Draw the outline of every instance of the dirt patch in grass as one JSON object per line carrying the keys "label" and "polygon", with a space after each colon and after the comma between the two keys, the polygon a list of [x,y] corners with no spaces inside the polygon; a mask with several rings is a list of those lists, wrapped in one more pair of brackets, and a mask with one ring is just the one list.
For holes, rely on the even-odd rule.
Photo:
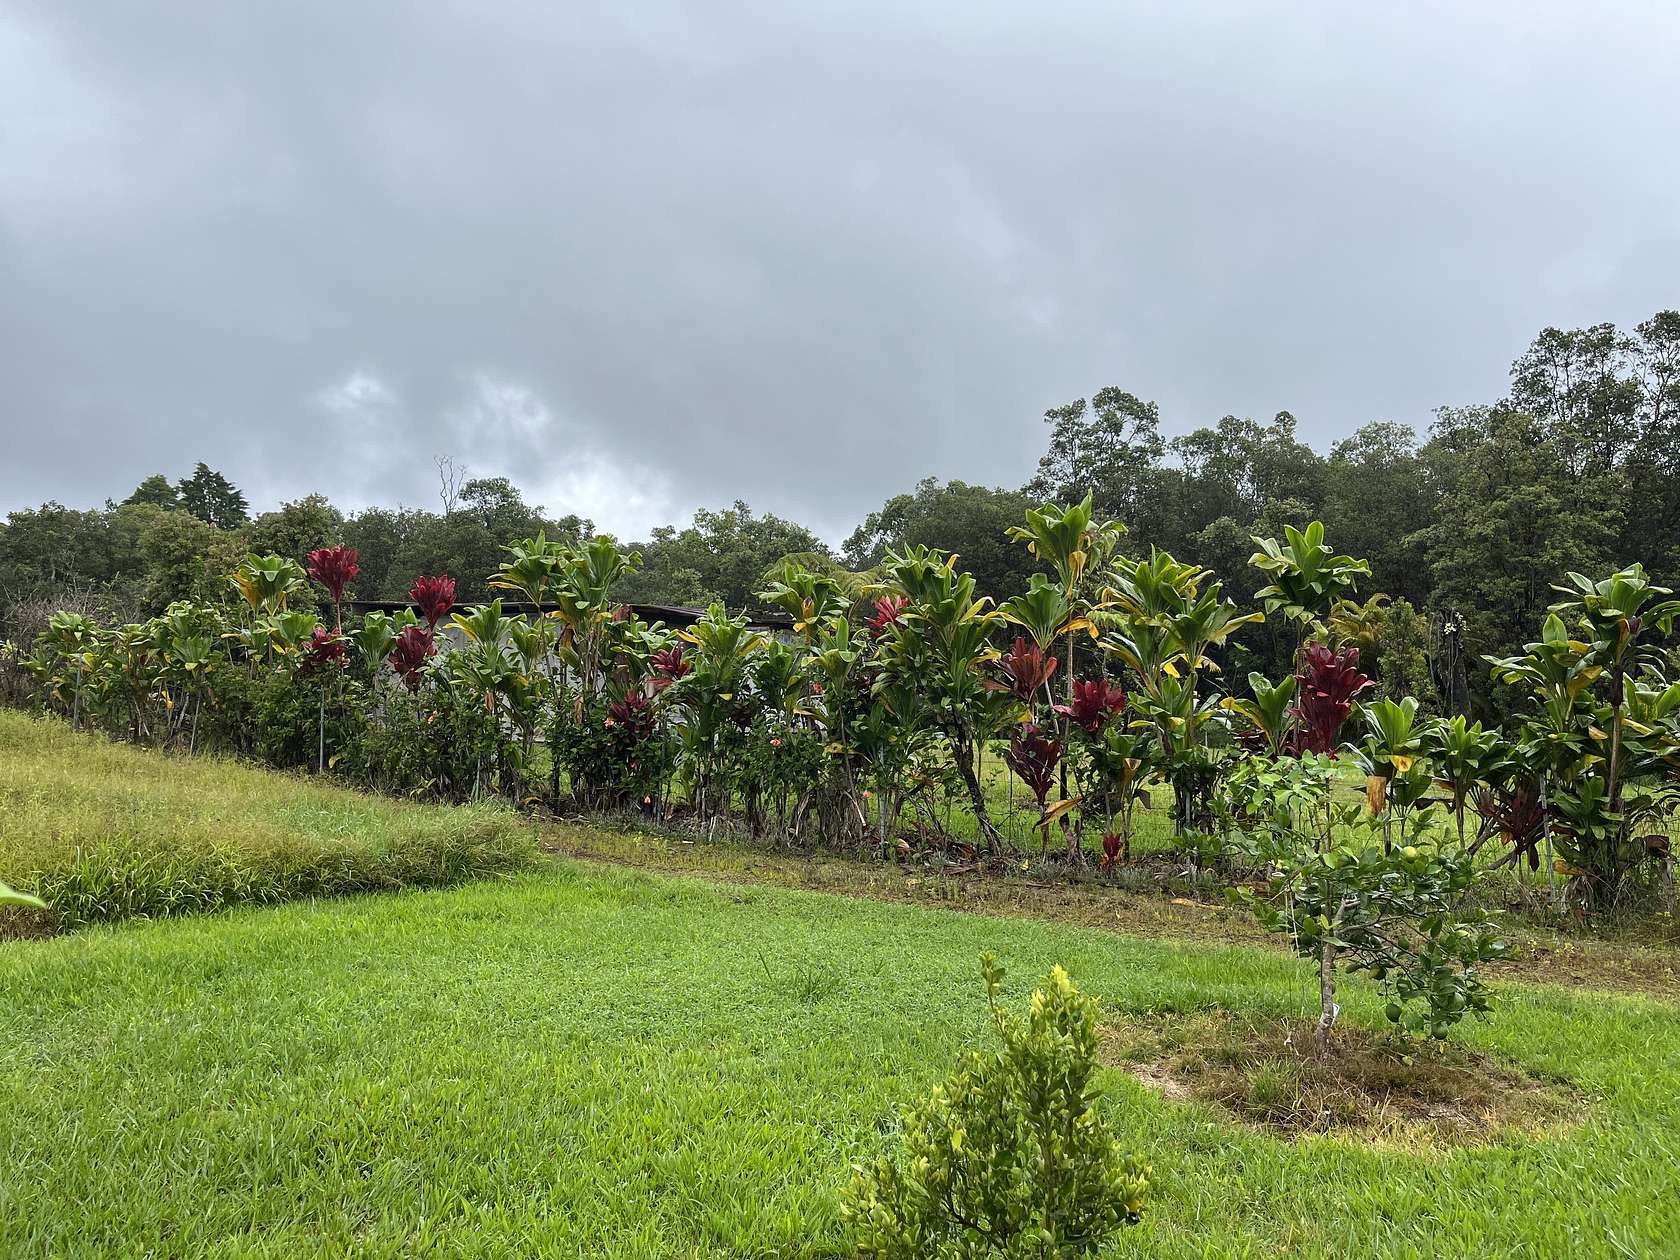
{"label": "dirt patch in grass", "polygon": [[1169,1100],[1195,1099],[1222,1107],[1243,1123],[1289,1137],[1347,1131],[1372,1141],[1414,1146],[1454,1146],[1488,1142],[1505,1132],[1540,1132],[1574,1121],[1582,1109],[1580,1098],[1562,1083],[1534,1078],[1515,1066],[1454,1043],[1417,1043],[1347,1024],[1336,1027],[1332,1055],[1321,1060],[1315,1053],[1313,1021],[1245,1018],[1222,1010],[1115,1024],[1103,1030],[1105,1058]]}
{"label": "dirt patch in grass", "polygon": [[[919,859],[903,865],[813,851],[792,852],[728,841],[696,841],[659,833],[621,831],[582,823],[543,826],[542,845],[549,852],[574,858],[730,882],[771,885],[986,914],[1039,919],[1113,931],[1145,938],[1282,948],[1277,937],[1265,933],[1248,913],[1226,906],[1221,888],[1176,881],[1165,858],[1124,868],[1110,876],[1010,863],[977,870]],[[1680,950],[1544,932],[1519,922],[1507,922],[1506,933],[1513,954],[1486,969],[1492,977],[1607,991],[1640,993],[1672,1001],[1680,997]]]}

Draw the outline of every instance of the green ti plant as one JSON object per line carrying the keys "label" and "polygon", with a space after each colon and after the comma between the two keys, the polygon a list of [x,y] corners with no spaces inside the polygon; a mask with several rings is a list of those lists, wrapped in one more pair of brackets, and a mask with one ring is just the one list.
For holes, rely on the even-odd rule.
{"label": "green ti plant", "polygon": [[1667,840],[1640,834],[1640,828],[1659,808],[1662,796],[1639,781],[1662,775],[1679,747],[1669,717],[1680,702],[1680,692],[1671,697],[1662,647],[1680,610],[1669,589],[1652,584],[1636,564],[1598,581],[1573,572],[1556,590],[1565,597],[1552,607],[1540,639],[1526,646],[1523,656],[1492,661],[1495,680],[1525,688],[1529,701],[1522,742],[1536,752],[1547,793],[1546,816],[1574,896],[1586,907],[1604,909],[1616,905],[1627,877],[1645,864],[1667,858]]}
{"label": "green ti plant", "polygon": [[998,656],[990,635],[1002,618],[986,597],[976,596],[974,576],[956,569],[956,556],[923,547],[912,547],[888,555],[883,563],[888,593],[907,601],[881,654],[881,666],[918,691],[930,724],[944,736],[953,765],[967,793],[981,835],[989,849],[1002,848],[1002,840],[991,818],[978,777],[975,760],[984,740],[1000,727],[1012,708],[1007,698],[988,686],[988,667]]}
{"label": "green ti plant", "polygon": [[1223,710],[1220,698],[1199,686],[1205,675],[1219,671],[1214,655],[1243,627],[1263,621],[1264,613],[1240,611],[1235,603],[1222,597],[1222,585],[1205,569],[1180,562],[1157,548],[1145,559],[1117,562],[1115,582],[1095,618],[1103,628],[1102,647],[1137,679],[1134,710],[1153,725],[1161,745],[1161,761],[1176,798],[1175,822],[1180,835],[1201,828],[1211,809],[1219,771],[1218,757],[1208,746],[1205,729],[1220,720]]}
{"label": "green ti plant", "polygon": [[1370,814],[1381,822],[1384,853],[1394,848],[1393,827],[1398,827],[1400,844],[1404,845],[1421,824],[1430,804],[1426,796],[1433,784],[1426,755],[1427,721],[1419,721],[1419,705],[1415,697],[1405,696],[1398,702],[1386,698],[1359,706],[1359,713],[1368,733],[1363,741],[1352,748],[1354,760],[1366,774],[1367,802]]}

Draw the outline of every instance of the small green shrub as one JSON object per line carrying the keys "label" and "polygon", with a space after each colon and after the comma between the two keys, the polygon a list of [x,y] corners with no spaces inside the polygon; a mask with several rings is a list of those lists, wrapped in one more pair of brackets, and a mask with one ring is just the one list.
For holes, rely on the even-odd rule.
{"label": "small green shrub", "polygon": [[1387,1018],[1412,1033],[1441,1038],[1466,1015],[1484,1016],[1491,1008],[1491,994],[1480,973],[1481,965],[1508,952],[1497,933],[1497,916],[1466,905],[1477,871],[1471,854],[1405,844],[1390,847],[1379,823],[1366,815],[1366,805],[1334,802],[1335,765],[1326,754],[1304,754],[1299,758],[1253,759],[1232,779],[1248,817],[1231,842],[1242,861],[1268,869],[1266,889],[1232,889],[1231,900],[1252,910],[1263,927],[1286,937],[1298,954],[1318,964],[1320,1012],[1317,1037],[1320,1054],[1329,1054],[1335,1013],[1335,970],[1370,974],[1388,995]]}
{"label": "small green shrub", "polygon": [[904,1117],[905,1149],[901,1163],[883,1159],[870,1169],[858,1168],[842,1211],[860,1253],[889,1260],[983,1256],[1065,1258],[1091,1254],[1111,1232],[1138,1219],[1149,1184],[1149,1170],[1124,1154],[1097,1106],[1097,1001],[1083,995],[1059,965],[1034,995],[1025,1021],[1001,1009],[996,1001],[1003,970],[989,953],[981,959],[991,1014],[1004,1048],[987,1056],[972,1051],[957,1072]]}

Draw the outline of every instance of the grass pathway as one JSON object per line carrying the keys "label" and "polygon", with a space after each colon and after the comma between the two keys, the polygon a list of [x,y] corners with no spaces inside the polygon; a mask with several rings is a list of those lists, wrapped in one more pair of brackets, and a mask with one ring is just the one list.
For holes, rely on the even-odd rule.
{"label": "grass pathway", "polygon": [[[1138,939],[1084,927],[570,863],[471,886],[103,928],[0,949],[0,1223],[0,1254],[23,1256],[821,1256],[839,1252],[833,1213],[848,1162],[890,1143],[896,1107],[925,1088],[984,1027],[975,957],[989,947],[1006,961],[1015,998],[1059,961],[1122,1017],[1214,1007],[1284,1016],[1312,1000],[1304,966],[1278,952],[1233,944]],[[1644,998],[1509,985],[1495,1021],[1465,1029],[1466,1039],[1544,1076],[1568,1078],[1588,1101],[1584,1122],[1477,1149],[1377,1149],[1346,1138],[1283,1139],[1233,1126],[1209,1107],[1167,1102],[1116,1071],[1110,1081],[1114,1119],[1155,1166],[1158,1187],[1148,1218],[1110,1253],[1155,1257],[1680,1255],[1680,1009]],[[1350,984],[1346,1018],[1376,1024],[1375,992]]]}

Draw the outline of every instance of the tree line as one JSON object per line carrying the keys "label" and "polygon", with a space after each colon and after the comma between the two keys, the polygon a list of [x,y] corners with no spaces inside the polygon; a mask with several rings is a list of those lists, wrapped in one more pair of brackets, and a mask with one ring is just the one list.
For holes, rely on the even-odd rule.
{"label": "tree line", "polygon": [[[1680,578],[1680,312],[1668,309],[1624,332],[1611,324],[1542,332],[1511,367],[1509,394],[1496,402],[1442,408],[1425,434],[1392,420],[1368,423],[1321,453],[1299,437],[1295,416],[1281,411],[1268,421],[1230,415],[1177,437],[1166,436],[1157,405],[1114,385],[1046,411],[1047,447],[1032,477],[1017,489],[927,478],[870,513],[838,549],[798,523],[736,503],[631,543],[643,562],[615,594],[631,602],[756,607],[766,573],[789,554],[830,569],[868,570],[905,546],[933,546],[957,553],[981,592],[1001,601],[1026,590],[1037,562],[1004,534],[1034,501],[1077,501],[1090,491],[1100,514],[1127,523],[1127,548],[1140,556],[1157,547],[1218,572],[1240,603],[1254,599],[1258,578],[1246,564],[1253,538],[1321,519],[1340,546],[1371,561],[1373,588],[1392,597],[1362,619],[1384,688],[1453,711],[1487,705],[1491,684],[1479,661],[1518,652],[1553,597],[1552,584],[1569,571],[1604,571],[1638,561],[1658,583]],[[441,509],[375,507],[347,514],[316,494],[255,514],[226,475],[201,465],[177,482],[151,475],[122,500],[86,511],[51,503],[12,512],[0,527],[0,636],[30,634],[27,609],[75,601],[125,617],[156,614],[174,599],[225,596],[226,573],[251,551],[302,560],[311,550],[344,543],[359,553],[363,598],[401,599],[416,572],[463,574],[463,600],[486,598],[469,575],[493,573],[509,541],[538,533],[575,542],[595,533],[592,522],[575,514],[551,516],[505,478],[468,479],[440,463]],[[1271,627],[1257,625],[1232,642],[1228,668],[1278,671],[1294,648]]]}

